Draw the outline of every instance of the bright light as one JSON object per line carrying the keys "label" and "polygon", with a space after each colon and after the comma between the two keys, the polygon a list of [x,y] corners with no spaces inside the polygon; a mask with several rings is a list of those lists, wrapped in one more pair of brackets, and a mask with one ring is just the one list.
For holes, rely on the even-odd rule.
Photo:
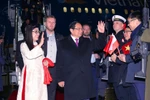
{"label": "bright light", "polygon": [[92,13],[95,13],[95,8],[93,8],[91,9]]}
{"label": "bright light", "polygon": [[124,12],[127,16],[128,13],[128,10],[126,9],[125,8]]}
{"label": "bright light", "polygon": [[102,9],[100,8],[98,8],[98,11],[101,15],[102,13]]}
{"label": "bright light", "polygon": [[88,13],[88,8],[85,8],[85,12]]}
{"label": "bright light", "polygon": [[74,7],[71,7],[70,10],[73,14],[74,11]]}
{"label": "bright light", "polygon": [[80,7],[78,7],[78,13],[81,13],[82,11]]}
{"label": "bright light", "polygon": [[115,9],[112,9],[112,14],[115,14]]}
{"label": "bright light", "polygon": [[66,14],[67,10],[67,7],[63,7],[63,10]]}
{"label": "bright light", "polygon": [[108,8],[106,8],[105,11],[106,14],[110,13],[109,12]]}

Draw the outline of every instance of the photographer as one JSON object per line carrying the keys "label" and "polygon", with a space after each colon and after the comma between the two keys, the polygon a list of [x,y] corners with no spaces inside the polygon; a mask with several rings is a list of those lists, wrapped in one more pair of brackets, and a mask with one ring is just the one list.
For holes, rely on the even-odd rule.
{"label": "photographer", "polygon": [[141,35],[143,31],[142,26],[142,14],[138,11],[134,11],[136,12],[133,12],[129,15],[127,21],[128,19],[128,25],[130,28],[132,32],[131,37],[132,42],[130,46],[130,54],[126,55],[125,54],[121,54],[117,57],[122,61],[128,63],[127,74],[125,80],[126,83],[134,83],[134,85],[136,89],[136,93],[138,97],[138,100],[144,100],[145,82],[140,80],[135,80],[134,76],[136,75],[134,74],[141,70],[142,66],[142,62],[141,58],[143,58],[139,56],[141,56],[138,52],[135,56],[131,55],[133,51],[137,48],[137,44],[140,33]]}

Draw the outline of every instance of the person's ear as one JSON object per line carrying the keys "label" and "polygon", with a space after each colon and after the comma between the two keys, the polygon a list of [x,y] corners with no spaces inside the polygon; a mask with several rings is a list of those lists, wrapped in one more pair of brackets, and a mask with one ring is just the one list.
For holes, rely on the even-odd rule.
{"label": "person's ear", "polygon": [[73,31],[72,27],[70,30],[71,34]]}

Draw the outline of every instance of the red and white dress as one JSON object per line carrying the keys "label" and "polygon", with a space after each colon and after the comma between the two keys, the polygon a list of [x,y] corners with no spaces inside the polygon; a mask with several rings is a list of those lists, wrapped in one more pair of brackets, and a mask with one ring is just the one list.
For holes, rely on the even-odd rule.
{"label": "red and white dress", "polygon": [[17,96],[17,100],[48,100],[47,91],[47,86],[48,85],[44,84],[44,71],[42,63],[42,61],[44,57],[44,53],[41,47],[37,46],[35,47],[31,50],[29,50],[27,45],[24,41],[24,43],[22,43],[20,47],[24,63],[24,67],[22,71],[21,81],[19,87],[18,93]]}

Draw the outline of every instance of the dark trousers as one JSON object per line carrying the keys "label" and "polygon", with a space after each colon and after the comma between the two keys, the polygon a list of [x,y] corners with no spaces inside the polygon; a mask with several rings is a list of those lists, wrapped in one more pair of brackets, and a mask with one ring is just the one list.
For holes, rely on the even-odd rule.
{"label": "dark trousers", "polygon": [[118,85],[114,83],[113,85],[114,87],[117,98],[117,100],[139,100],[137,97],[136,93],[136,89],[135,89],[134,85],[130,84],[130,86],[123,86],[122,84]]}
{"label": "dark trousers", "polygon": [[[48,100],[55,100],[56,93],[56,89],[57,85],[56,79],[55,75],[56,77],[55,73],[56,75],[55,71],[56,73],[55,69],[56,70],[55,68],[49,68],[49,70],[53,80],[48,86],[47,84],[48,94]],[[54,67],[55,67],[55,66],[54,65]]]}
{"label": "dark trousers", "polygon": [[48,100],[55,100],[56,88],[56,83],[57,85],[56,80],[54,83],[54,79],[52,83],[49,83],[51,84],[47,86],[48,92]]}
{"label": "dark trousers", "polygon": [[138,82],[140,83],[135,83],[133,84],[136,91],[136,93],[138,100],[145,100],[145,82]]}

